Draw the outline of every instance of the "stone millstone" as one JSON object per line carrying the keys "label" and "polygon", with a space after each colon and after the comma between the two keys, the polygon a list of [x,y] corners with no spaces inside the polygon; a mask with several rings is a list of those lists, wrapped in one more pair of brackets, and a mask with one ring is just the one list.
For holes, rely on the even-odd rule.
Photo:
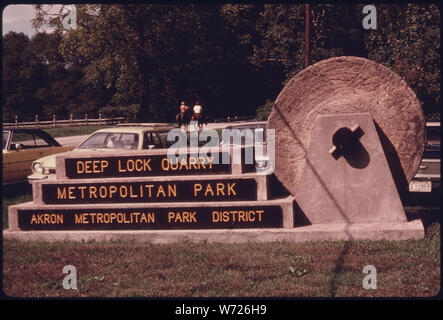
{"label": "stone millstone", "polygon": [[[289,81],[277,98],[267,123],[267,127],[275,130],[275,175],[294,196],[301,183],[300,181],[304,167],[314,121],[318,115],[368,112],[373,119],[392,174],[398,190],[404,190],[418,170],[425,144],[425,120],[421,105],[415,94],[401,77],[388,68],[367,59],[356,57],[335,57],[315,64],[303,70]],[[331,136],[331,144],[324,147],[328,151],[332,144]]]}

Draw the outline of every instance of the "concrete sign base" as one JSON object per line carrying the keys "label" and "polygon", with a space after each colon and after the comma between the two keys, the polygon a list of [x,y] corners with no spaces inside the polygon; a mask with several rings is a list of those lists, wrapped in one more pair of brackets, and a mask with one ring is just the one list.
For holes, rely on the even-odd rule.
{"label": "concrete sign base", "polygon": [[17,231],[3,230],[3,238],[10,240],[55,242],[62,241],[85,242],[95,241],[99,242],[106,241],[115,241],[161,243],[169,243],[185,241],[200,242],[211,242],[232,243],[286,241],[295,242],[318,241],[357,240],[395,240],[418,239],[424,237],[424,229],[420,219],[409,222],[356,223],[352,224],[320,224],[294,228],[252,229],[229,229],[207,230],[138,230],[130,231],[126,230],[112,231]]}

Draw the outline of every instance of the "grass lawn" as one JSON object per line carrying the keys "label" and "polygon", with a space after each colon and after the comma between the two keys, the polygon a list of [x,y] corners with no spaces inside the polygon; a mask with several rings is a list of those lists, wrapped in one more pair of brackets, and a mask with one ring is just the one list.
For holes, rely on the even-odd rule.
{"label": "grass lawn", "polygon": [[[3,241],[3,291],[8,295],[16,297],[234,297],[409,297],[435,296],[440,290],[440,223],[439,208],[415,206],[407,208],[423,219],[426,233],[425,239],[400,241],[348,241],[297,243],[281,242],[234,244],[206,243],[149,244],[117,242],[105,243],[92,242],[88,243],[60,242],[56,243]],[[3,206],[3,228],[7,228],[7,206],[32,200],[30,185],[4,189]],[[64,290],[62,284],[65,275],[62,271],[65,265],[73,265],[77,268],[78,290]],[[377,271],[377,290],[367,290],[362,287],[364,275],[362,271],[366,265],[374,265]]]}
{"label": "grass lawn", "polygon": [[[3,290],[7,295],[17,297],[423,297],[436,295],[440,290],[440,226],[438,222],[427,225],[425,239],[397,241],[348,241],[297,243],[281,242],[236,244],[202,243],[148,244],[118,242],[104,243],[93,242],[85,243],[62,242],[58,243],[3,241]],[[75,265],[77,272],[77,290],[64,290],[62,284],[65,275],[62,271],[65,265]],[[377,273],[377,288],[373,290],[363,289],[362,282],[365,275],[361,272],[366,264],[375,266]]]}
{"label": "grass lawn", "polygon": [[[101,243],[97,242],[81,243],[67,242],[49,243],[39,242],[3,241],[3,290],[7,295],[17,297],[427,297],[436,295],[440,290],[440,222],[439,206],[409,206],[408,210],[413,216],[422,218],[427,237],[417,240],[391,241],[348,241],[299,243],[281,242],[232,244],[209,243],[146,244],[140,243],[116,242]],[[3,228],[7,228],[6,212],[8,205],[32,200],[29,187],[19,186],[14,189],[4,189],[3,216]],[[62,284],[65,265],[74,265],[77,270],[77,290],[64,290]],[[377,290],[363,289],[362,282],[366,275],[362,271],[367,264],[375,266],[377,273]]]}

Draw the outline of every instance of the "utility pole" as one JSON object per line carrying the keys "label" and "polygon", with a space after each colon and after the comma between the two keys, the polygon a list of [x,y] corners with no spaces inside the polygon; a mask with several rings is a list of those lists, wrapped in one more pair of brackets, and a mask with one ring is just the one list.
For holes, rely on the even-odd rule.
{"label": "utility pole", "polygon": [[310,64],[310,6],[309,4],[305,4],[305,10],[306,8],[305,15],[305,33],[306,37],[305,56],[305,68],[309,66]]}

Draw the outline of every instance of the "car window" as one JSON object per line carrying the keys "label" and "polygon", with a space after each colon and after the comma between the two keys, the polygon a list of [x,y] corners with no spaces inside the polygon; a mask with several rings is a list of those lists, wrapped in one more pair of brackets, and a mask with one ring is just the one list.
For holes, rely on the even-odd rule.
{"label": "car window", "polygon": [[88,138],[75,149],[92,149],[100,147],[105,147],[106,145],[105,141],[106,141],[108,134],[109,133],[95,133]]}
{"label": "car window", "polygon": [[134,150],[138,149],[139,137],[139,135],[137,134],[121,134],[119,140],[116,140],[122,142],[124,150],[125,149]]}
{"label": "car window", "polygon": [[4,150],[6,150],[9,137],[10,132],[6,131],[3,131],[2,138],[3,151]]}
{"label": "car window", "polygon": [[163,148],[164,146],[162,141],[160,137],[157,132],[154,132],[153,135],[153,139],[155,147],[156,148]]}
{"label": "car window", "polygon": [[139,140],[138,134],[130,133],[121,133],[103,132],[99,132],[94,134],[76,148],[77,149],[96,149],[100,148],[119,149],[137,149]]}
{"label": "car window", "polygon": [[163,143],[165,147],[169,147],[175,143],[174,141],[169,141],[167,140],[168,132],[159,132],[158,134]]}
{"label": "car window", "polygon": [[143,149],[149,149],[151,145],[155,146],[152,148],[163,148],[163,145],[160,139],[160,138],[156,132],[145,132],[144,135]]}
{"label": "car window", "polygon": [[36,148],[37,147],[49,147],[50,145],[49,143],[39,136],[38,135],[34,135],[35,141]]}
{"label": "car window", "polygon": [[21,144],[21,147],[25,149],[29,148],[46,147],[50,146],[50,144],[40,137],[37,133],[19,132],[13,132],[12,134],[11,145],[11,149],[15,149],[15,144]]}

